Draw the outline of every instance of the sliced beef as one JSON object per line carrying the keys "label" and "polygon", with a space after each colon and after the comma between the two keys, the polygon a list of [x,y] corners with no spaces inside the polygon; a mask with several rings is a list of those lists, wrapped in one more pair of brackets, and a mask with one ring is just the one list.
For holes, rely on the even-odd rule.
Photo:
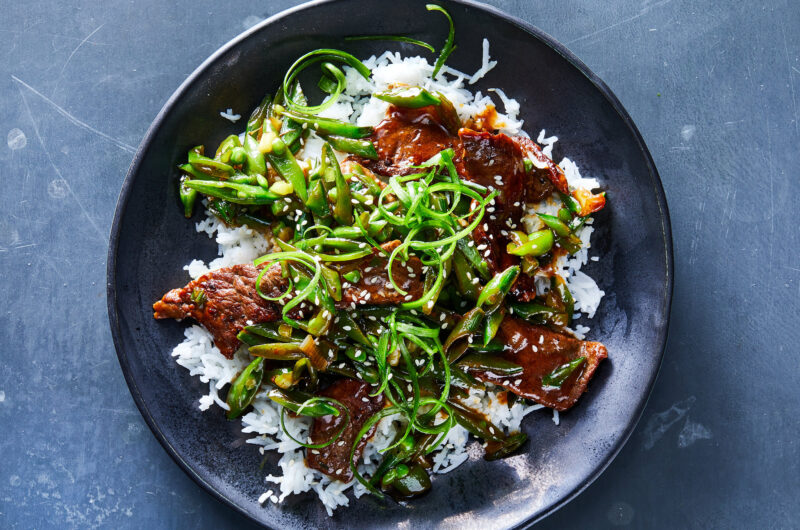
{"label": "sliced beef", "polygon": [[[507,360],[523,367],[523,373],[514,377],[487,371],[474,370],[470,372],[477,379],[499,385],[514,393],[560,411],[570,409],[586,389],[588,383],[600,362],[607,357],[607,351],[604,345],[598,342],[581,341],[565,334],[555,332],[543,326],[534,325],[513,317],[506,317],[499,328],[499,338],[505,345],[505,349],[501,356]],[[571,373],[559,388],[544,386],[542,379],[561,366],[584,356],[586,360]]]}
{"label": "sliced beef", "polygon": [[[361,278],[357,285],[345,287],[343,291],[342,305],[346,306],[352,303],[364,305],[397,305],[409,300],[419,299],[423,295],[422,262],[416,257],[411,257],[405,262],[396,259],[392,266],[392,277],[397,285],[408,294],[401,294],[391,285],[387,268],[388,260],[387,255],[374,250],[372,255],[343,266],[340,273],[344,274],[357,268]],[[381,246],[386,253],[390,252],[399,245],[401,241],[392,241]]]}
{"label": "sliced beef", "polygon": [[[171,290],[153,305],[155,319],[179,319],[190,317],[200,323],[213,335],[215,344],[225,357],[232,358],[240,343],[236,336],[249,322],[258,323],[274,321],[281,318],[281,311],[279,306],[260,297],[256,290],[256,279],[260,271],[250,263],[219,269],[206,274],[182,288]],[[272,296],[280,294],[286,285],[281,273],[280,267],[276,265],[262,276],[261,291]]]}
{"label": "sliced beef", "polygon": [[[179,319],[190,317],[200,323],[213,335],[215,344],[225,357],[232,358],[240,343],[236,336],[249,323],[264,323],[281,319],[282,309],[279,304],[263,299],[256,290],[255,284],[260,270],[251,264],[244,264],[212,271],[189,283],[185,287],[171,290],[153,305],[155,318],[160,319],[172,318]],[[402,303],[409,294],[413,300],[423,295],[422,265],[418,258],[411,258],[403,265],[398,260],[392,271],[394,280],[408,295],[401,294],[391,287],[386,266],[389,260],[375,249],[374,254],[344,267],[342,272],[357,267],[361,273],[361,280],[354,284],[343,284],[342,300],[336,304],[341,308],[350,307],[354,304],[375,305],[396,305]],[[288,284],[281,274],[280,266],[274,264],[262,277],[260,286],[263,293],[273,297],[278,296],[286,290]],[[382,246],[386,252],[391,251],[400,242],[391,242]],[[300,309],[289,315],[296,319],[307,317]]]}
{"label": "sliced beef", "polygon": [[[383,394],[373,397],[369,396],[372,387],[367,383],[350,379],[339,379],[319,394],[322,396],[334,399],[342,403],[348,410],[350,419],[339,437],[331,444],[321,449],[307,450],[306,461],[309,467],[320,471],[333,479],[348,482],[354,478],[350,468],[350,452],[358,434],[368,419],[384,407],[384,399]],[[330,415],[314,419],[310,432],[311,444],[327,443],[339,430],[348,417],[344,412],[337,416]],[[357,444],[354,456],[355,461],[359,460],[366,442],[374,433],[375,426]]]}
{"label": "sliced beef", "polygon": [[569,193],[568,184],[565,175],[561,169],[551,158],[544,154],[541,148],[531,139],[518,136],[513,139],[525,156],[533,160],[534,166],[533,178],[528,180],[526,188],[526,199],[530,202],[538,202],[551,194],[554,188],[563,193]]}
{"label": "sliced beef", "polygon": [[419,171],[411,166],[420,164],[443,150],[454,146],[458,139],[448,131],[440,112],[440,107],[428,106],[415,109],[402,108],[391,106],[385,119],[375,128],[372,138],[378,154],[378,160],[359,159],[360,163],[378,174],[386,176],[410,174]]}

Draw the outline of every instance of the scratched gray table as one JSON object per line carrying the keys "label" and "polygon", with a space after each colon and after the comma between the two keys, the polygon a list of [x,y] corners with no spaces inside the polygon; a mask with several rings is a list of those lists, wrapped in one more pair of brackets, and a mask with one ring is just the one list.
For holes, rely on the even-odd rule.
{"label": "scratched gray table", "polygon": [[[794,0],[751,2],[703,0],[517,1],[507,3],[491,2],[540,27],[568,46],[611,86],[637,123],[661,172],[671,211],[675,241],[676,278],[670,336],[662,371],[639,427],[618,458],[590,488],[540,527],[733,528],[800,526],[798,341],[794,332],[800,308],[800,262],[797,207],[800,136],[800,5]],[[0,316],[0,527],[228,528],[250,524],[205,493],[174,465],[144,424],[128,392],[114,353],[106,318],[105,261],[108,235],[116,198],[136,145],[168,96],[197,65],[223,43],[261,19],[297,3],[288,0],[255,2],[82,0],[78,2],[3,2],[0,28],[0,131],[8,140],[0,149],[0,291],[6,306]]]}

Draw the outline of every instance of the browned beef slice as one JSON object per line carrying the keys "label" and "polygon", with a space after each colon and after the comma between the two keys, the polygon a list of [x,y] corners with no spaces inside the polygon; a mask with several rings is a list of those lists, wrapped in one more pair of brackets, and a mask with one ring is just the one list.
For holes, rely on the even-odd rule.
{"label": "browned beef slice", "polygon": [[378,160],[359,159],[359,162],[376,173],[384,176],[409,174],[420,171],[409,166],[420,164],[443,150],[454,146],[458,139],[449,133],[444,124],[438,107],[431,106],[414,109],[402,108],[391,106],[385,119],[375,128],[372,138],[378,154]]}
{"label": "browned beef slice", "polygon": [[534,167],[533,178],[527,179],[526,186],[526,201],[531,202],[537,202],[544,199],[552,193],[554,187],[563,193],[569,193],[566,177],[561,169],[551,158],[544,154],[539,146],[533,140],[516,135],[513,139],[525,156],[534,160]]}
{"label": "browned beef slice", "polygon": [[[336,441],[324,448],[313,450],[307,450],[306,460],[309,467],[319,470],[333,479],[348,482],[354,478],[349,466],[351,449],[359,432],[369,418],[382,409],[384,405],[383,394],[370,398],[371,386],[366,383],[350,379],[339,379],[321,392],[320,395],[338,400],[349,410],[350,420]],[[338,416],[326,416],[315,418],[310,431],[311,444],[325,443],[341,429],[347,415],[342,413]],[[374,425],[357,445],[354,458],[357,463],[367,441],[374,432]]]}
{"label": "browned beef slice", "polygon": [[[497,384],[514,393],[560,411],[570,409],[586,389],[588,383],[600,362],[607,357],[607,351],[604,345],[598,342],[581,341],[570,336],[552,331],[544,326],[534,325],[513,317],[506,317],[500,327],[499,338],[506,345],[502,357],[523,367],[522,375],[509,376],[487,371],[471,371],[472,375],[480,380]],[[559,388],[543,386],[542,378],[551,373],[558,367],[584,356],[586,361],[572,372]]]}
{"label": "browned beef slice", "polygon": [[[191,282],[186,286],[169,292],[153,306],[155,319],[171,318],[180,319],[190,317],[202,324],[213,336],[215,344],[224,356],[231,359],[240,344],[236,336],[249,323],[261,323],[280,320],[282,307],[263,298],[256,292],[255,283],[260,270],[251,264],[244,264],[212,271]],[[344,284],[341,302],[337,302],[337,307],[350,307],[352,303],[370,305],[395,305],[403,302],[405,296],[391,288],[386,267],[387,259],[376,250],[372,256],[360,260],[349,266],[361,270],[361,280],[355,284]],[[398,260],[392,270],[394,281],[414,299],[423,295],[423,285],[421,275],[422,265],[418,258],[412,258],[404,265]],[[284,292],[288,285],[278,265],[273,265],[262,277],[260,286],[263,293],[275,297]],[[392,242],[382,245],[385,250],[390,251],[400,242]],[[192,292],[202,293],[204,299],[196,302],[192,299]],[[301,312],[289,315],[298,318],[305,318]]]}
{"label": "browned beef slice", "polygon": [[[215,344],[225,357],[232,358],[240,343],[235,336],[251,321],[256,323],[273,321],[280,318],[280,310],[278,306],[265,300],[258,295],[255,285],[259,270],[251,264],[246,264],[220,269],[210,272],[191,282],[185,287],[171,290],[159,301],[154,304],[155,318],[159,319],[170,318],[180,319],[190,317],[200,323],[213,335]],[[280,266],[274,266],[262,277],[261,288],[264,293],[280,294],[280,288],[285,288],[285,283],[280,274]],[[192,299],[192,292],[203,295],[199,304]]]}
{"label": "browned beef slice", "polygon": [[[347,306],[353,303],[360,305],[396,305],[408,300],[414,300],[423,296],[422,263],[417,257],[411,256],[405,263],[399,259],[395,260],[392,266],[392,277],[397,285],[408,294],[401,294],[391,285],[387,268],[388,261],[387,256],[373,249],[373,255],[361,259],[356,262],[343,266],[341,270],[343,274],[355,269],[359,271],[361,278],[357,284],[343,288],[343,297],[340,305]],[[392,241],[382,245],[383,251],[390,252],[399,245],[401,241]]]}

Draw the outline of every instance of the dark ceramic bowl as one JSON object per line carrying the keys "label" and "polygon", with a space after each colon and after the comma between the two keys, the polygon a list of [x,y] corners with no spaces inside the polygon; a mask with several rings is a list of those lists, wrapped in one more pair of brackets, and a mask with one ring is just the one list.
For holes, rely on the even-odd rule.
{"label": "dark ceramic bowl", "polygon": [[113,225],[108,261],[108,303],[111,327],[119,359],[132,394],[147,423],[167,451],[188,474],[213,495],[254,520],[274,528],[347,527],[463,527],[500,528],[520,526],[543,518],[586,488],[614,458],[635,427],[655,379],[665,346],[673,274],[670,227],[664,195],[654,164],[633,122],[609,89],[570,52],[541,31],[490,8],[468,2],[442,1],[455,20],[458,49],[447,64],[469,73],[480,66],[482,36],[489,37],[497,67],[472,89],[501,88],[520,102],[527,130],[535,135],[542,127],[559,136],[554,158],[570,155],[586,175],[599,176],[610,199],[608,207],[596,217],[592,254],[602,257],[584,268],[607,294],[591,324],[591,338],[606,343],[610,355],[574,409],[562,415],[557,427],[548,414],[533,413],[523,423],[530,440],[516,456],[495,463],[476,458],[448,474],[436,477],[432,493],[405,507],[364,496],[329,517],[313,493],[290,497],[284,504],[260,506],[256,500],[267,487],[263,477],[275,468],[275,457],[259,472],[260,454],[246,443],[238,422],[228,422],[219,411],[199,412],[196,402],[206,387],[173,362],[169,351],[182,340],[183,323],[153,320],[151,304],[170,288],[184,284],[188,277],[182,268],[192,257],[211,258],[216,255],[216,243],[194,232],[194,223],[183,219],[176,192],[175,167],[195,144],[213,145],[243,127],[220,119],[219,110],[231,108],[244,115],[278,84],[288,66],[303,53],[318,47],[342,47],[363,58],[388,48],[414,54],[425,51],[396,43],[343,43],[342,36],[360,34],[406,34],[440,45],[446,34],[445,18],[425,12],[425,1],[379,2],[372,0],[345,0],[334,2],[313,2],[271,18],[231,41],[199,67],[171,97],[146,134],[123,185]]}

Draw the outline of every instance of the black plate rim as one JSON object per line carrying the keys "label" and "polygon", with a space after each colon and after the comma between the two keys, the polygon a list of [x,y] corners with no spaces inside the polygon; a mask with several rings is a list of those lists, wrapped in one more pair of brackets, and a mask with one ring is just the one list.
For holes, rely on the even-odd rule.
{"label": "black plate rim", "polygon": [[[153,434],[168,454],[190,478],[216,499],[257,524],[271,528],[209,484],[188,464],[168,441],[153,417],[131,373],[127,350],[122,341],[116,291],[116,273],[121,221],[128,204],[134,179],[156,132],[177,103],[201,74],[227,52],[266,26],[271,25],[296,12],[319,5],[335,2],[337,0],[312,0],[273,15],[228,41],[198,66],[180,85],[165,103],[147,130],[133,158],[119,194],[110,233],[107,260],[107,310],[115,350],[127,385],[136,405]],[[514,528],[526,528],[544,519],[577,497],[603,473],[624,447],[640,420],[662,366],[668,333],[674,282],[674,262],[671,223],[665,192],[653,159],[635,123],[611,89],[564,45],[537,27],[511,16],[495,7],[471,0],[448,0],[492,15],[520,28],[552,49],[571,64],[590,81],[611,106],[631,132],[645,161],[659,210],[666,262],[665,290],[662,305],[666,319],[663,330],[658,336],[658,362],[646,386],[647,392],[642,396],[631,421],[603,461],[579,484],[568,494]]]}

